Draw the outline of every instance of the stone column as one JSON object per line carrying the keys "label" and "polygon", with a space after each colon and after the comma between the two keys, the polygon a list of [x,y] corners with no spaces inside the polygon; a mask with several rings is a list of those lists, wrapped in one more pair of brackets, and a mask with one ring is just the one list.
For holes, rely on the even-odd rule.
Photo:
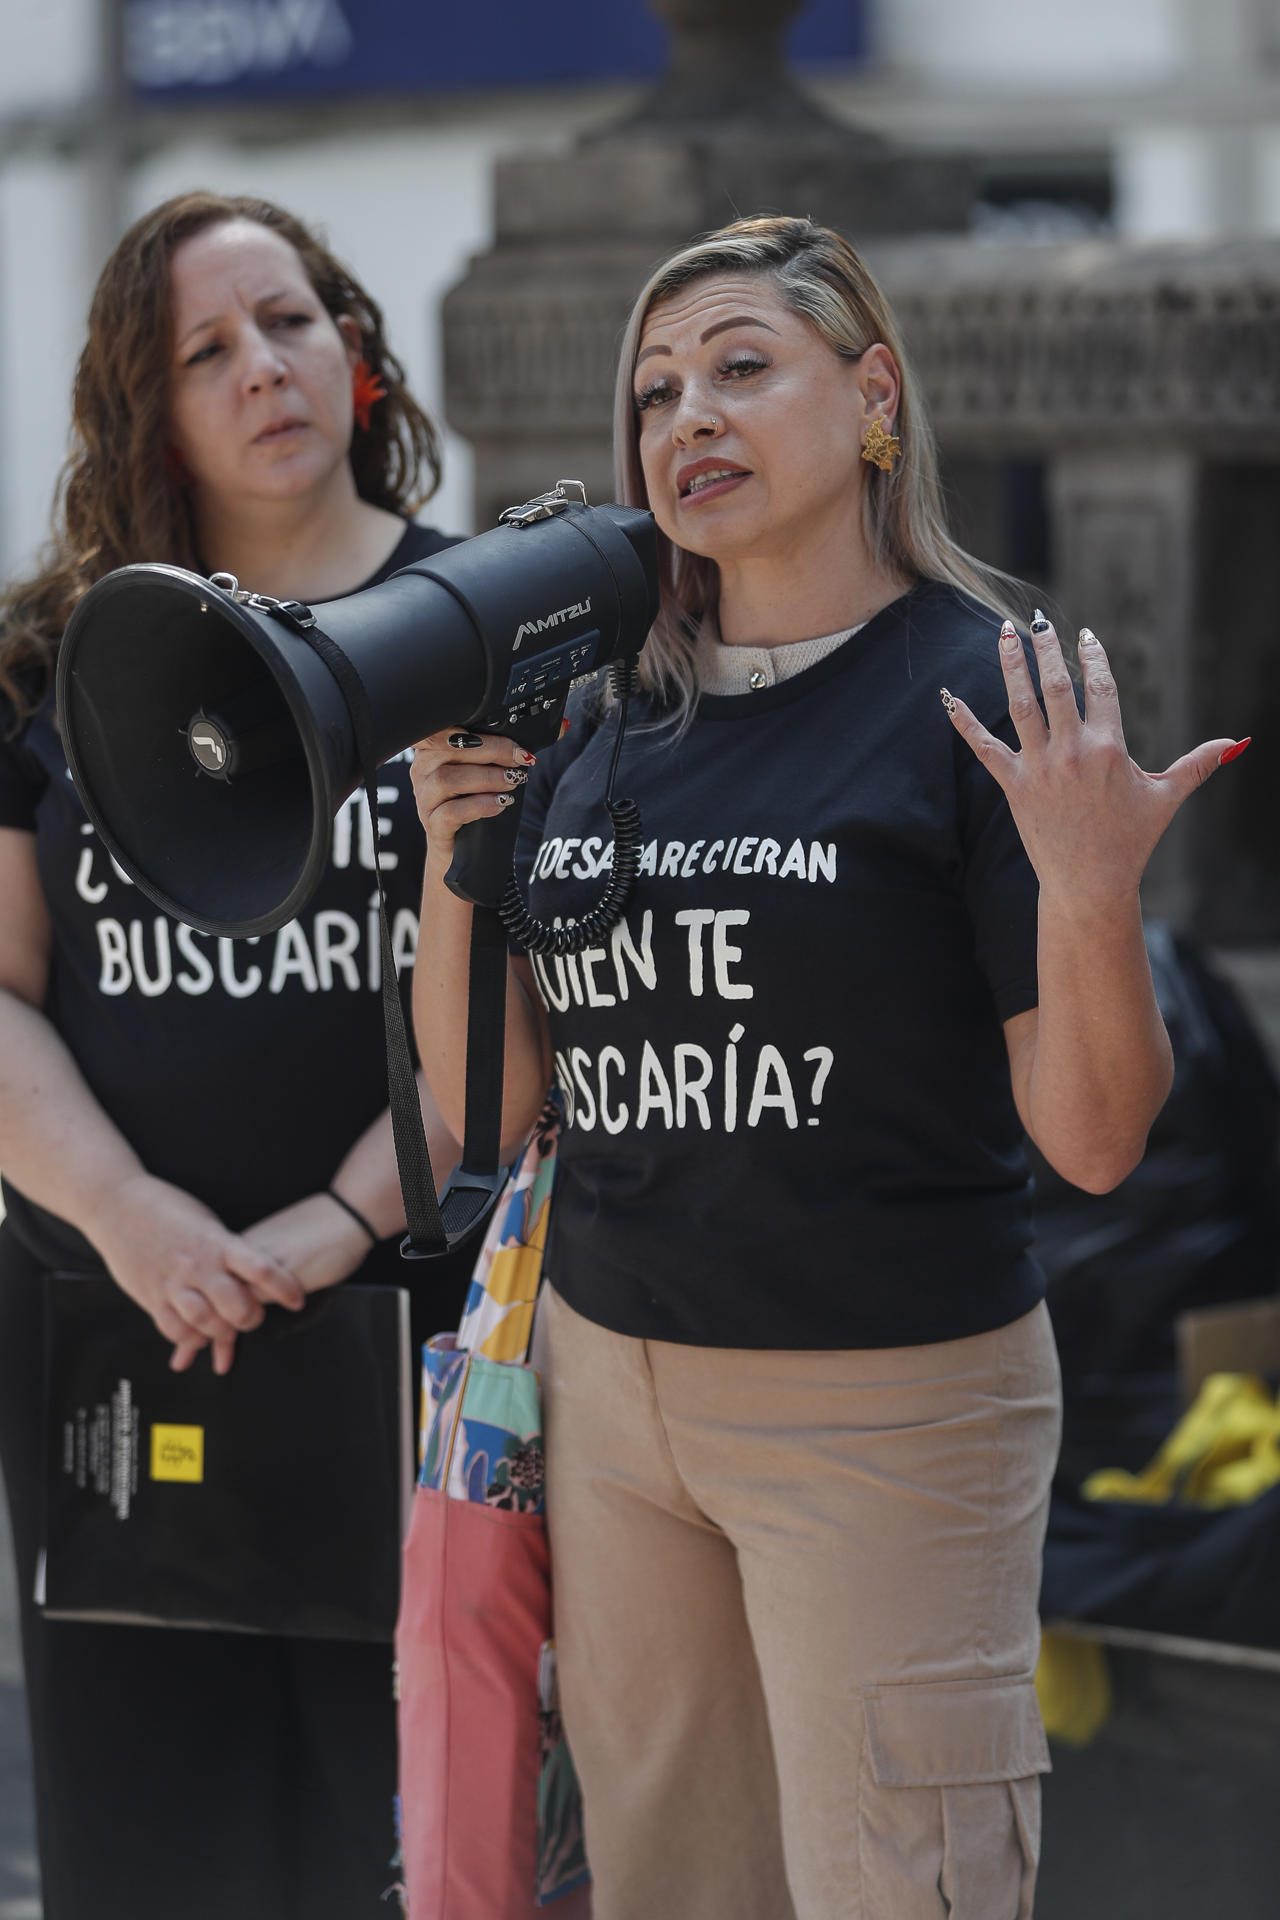
{"label": "stone column", "polygon": [[827,117],[785,70],[781,35],[800,0],[651,0],[672,31],[669,71],[633,113],[562,155],[536,155],[499,162],[494,173],[496,245],[476,260],[444,302],[446,414],[475,450],[475,525],[490,526],[502,508],[565,477],[582,478],[593,501],[611,497],[611,397],[619,337],[636,294],[657,262],[691,237],[744,215],[776,210],[809,214],[854,238],[963,229],[973,200],[973,171],[962,156],[911,155]]}
{"label": "stone column", "polygon": [[727,120],[747,121],[758,129],[767,126],[812,127],[819,111],[786,70],[782,41],[786,27],[801,10],[802,0],[734,0],[727,7],[722,0],[650,0],[650,10],[667,24],[671,35],[666,72],[630,123],[696,128]]}
{"label": "stone column", "polygon": [[[1127,452],[1061,452],[1051,462],[1049,491],[1056,584],[1071,638],[1083,624],[1093,628],[1108,651],[1118,685],[1130,754],[1147,771],[1160,771],[1199,740],[1194,695],[1198,463],[1193,452],[1169,448]],[[1152,859],[1143,886],[1144,911],[1186,926],[1194,901],[1189,819],[1185,811],[1176,818]]]}

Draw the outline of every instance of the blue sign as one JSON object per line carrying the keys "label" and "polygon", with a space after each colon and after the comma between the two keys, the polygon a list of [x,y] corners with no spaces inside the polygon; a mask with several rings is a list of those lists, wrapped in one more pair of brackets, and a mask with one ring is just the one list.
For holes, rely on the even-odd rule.
{"label": "blue sign", "polygon": [[[661,70],[665,35],[641,0],[487,0],[460,6],[457,0],[126,0],[122,10],[125,70],[135,95],[150,100],[229,100],[512,87],[651,77]],[[798,62],[854,62],[866,55],[866,0],[810,0],[789,35],[790,56]]]}

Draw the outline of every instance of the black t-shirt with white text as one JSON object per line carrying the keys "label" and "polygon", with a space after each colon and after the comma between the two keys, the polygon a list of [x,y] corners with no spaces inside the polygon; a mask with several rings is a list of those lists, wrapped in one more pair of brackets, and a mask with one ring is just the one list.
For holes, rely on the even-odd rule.
{"label": "black t-shirt with white text", "polygon": [[[95,1097],[153,1173],[198,1196],[235,1230],[327,1185],[350,1146],[388,1103],[373,835],[362,789],[345,801],[335,820],[329,866],[305,911],[274,934],[236,941],[199,934],[164,915],[117,869],[86,817],[67,768],[49,697],[16,740],[4,740],[7,716],[0,702],[0,825],[34,832],[41,884],[53,927],[46,1015],[67,1044]],[[397,970],[405,974],[414,957],[425,842],[412,797],[407,750],[377,772],[377,826]],[[5,1184],[9,1221],[26,1245],[50,1266],[84,1261],[86,1250],[79,1234]],[[454,543],[434,530],[410,524],[388,561],[364,586]]]}
{"label": "black t-shirt with white text", "polygon": [[[816,665],[759,692],[702,698],[683,735],[634,702],[616,790],[640,804],[645,857],[625,918],[601,946],[573,959],[534,959],[567,1111],[547,1261],[550,1280],[576,1311],[623,1334],[699,1345],[817,1349],[910,1345],[981,1332],[1017,1319],[1043,1296],[1043,1278],[1031,1254],[1030,1187],[1001,1022],[1036,1004],[1036,881],[1000,789],[952,727],[938,696],[948,686],[996,733],[1013,741],[993,615],[950,588],[927,583],[905,595]],[[581,916],[598,901],[613,855],[602,798],[618,720],[614,709],[596,726],[582,716],[533,771],[522,830],[521,869],[533,911],[546,922]]]}

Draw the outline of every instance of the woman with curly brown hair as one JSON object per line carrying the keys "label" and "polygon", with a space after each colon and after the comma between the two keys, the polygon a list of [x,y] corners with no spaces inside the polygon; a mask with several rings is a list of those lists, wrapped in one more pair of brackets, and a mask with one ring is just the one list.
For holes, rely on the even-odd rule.
{"label": "woman with curly brown hair", "polygon": [[[378,306],[299,221],[268,203],[196,192],[165,203],[140,220],[115,249],[96,291],[74,391],[74,438],[50,553],[0,608],[0,1145],[8,1218],[0,1229],[0,1439],[21,1588],[46,1920],[271,1920],[375,1917],[393,1873],[394,1710],[387,1648],[44,1620],[33,1605],[39,1518],[42,1275],[55,1269],[104,1270],[148,1312],[182,1368],[206,1346],[221,1373],[272,1302],[298,1308],[309,1292],[351,1278],[392,1278],[403,1215],[385,1106],[372,835],[353,804],[339,816],[330,868],[305,917],[257,943],[210,939],[147,910],[94,835],[68,777],[50,692],[58,638],[81,593],[110,569],[141,560],[232,572],[257,591],[320,601],[360,589],[449,542],[407,517],[438,481],[437,437],[386,345]],[[406,764],[380,770],[378,829],[398,961],[412,961],[422,857]],[[434,1121],[433,1159],[448,1165],[451,1141]]]}

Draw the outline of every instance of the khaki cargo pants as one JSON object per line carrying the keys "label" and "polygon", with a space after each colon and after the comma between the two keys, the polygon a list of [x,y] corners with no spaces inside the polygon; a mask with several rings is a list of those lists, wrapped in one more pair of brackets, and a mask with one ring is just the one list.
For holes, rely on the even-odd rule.
{"label": "khaki cargo pants", "polygon": [[703,1349],[616,1336],[578,1315],[546,1288],[534,1352],[543,1375],[557,1638],[565,1724],[583,1783],[587,1845],[595,1877],[594,1920],[1029,1920],[1039,1840],[1039,1775],[1049,1764],[1033,1686],[1041,1546],[1060,1423],[1059,1372],[1045,1308],[993,1333],[932,1345],[884,1350],[793,1352]]}

